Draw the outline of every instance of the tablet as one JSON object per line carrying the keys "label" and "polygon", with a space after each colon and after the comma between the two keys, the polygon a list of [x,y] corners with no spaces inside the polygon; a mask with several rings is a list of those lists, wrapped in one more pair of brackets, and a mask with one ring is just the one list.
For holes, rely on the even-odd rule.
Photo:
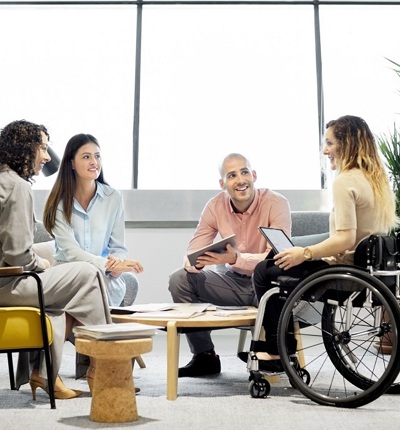
{"label": "tablet", "polygon": [[294,246],[289,238],[282,229],[278,229],[266,227],[259,227],[260,232],[261,232],[271,246],[275,253],[278,253]]}
{"label": "tablet", "polygon": [[236,238],[235,234],[227,237],[221,240],[200,249],[187,254],[187,258],[192,266],[195,266],[198,257],[208,251],[219,253],[222,253],[226,251],[226,245],[229,244],[234,247],[236,243]]}

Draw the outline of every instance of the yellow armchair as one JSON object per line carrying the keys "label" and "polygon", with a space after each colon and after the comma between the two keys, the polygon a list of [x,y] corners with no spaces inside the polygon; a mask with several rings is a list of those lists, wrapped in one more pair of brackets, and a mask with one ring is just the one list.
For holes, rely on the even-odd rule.
{"label": "yellow armchair", "polygon": [[12,355],[13,352],[44,351],[47,371],[47,377],[51,408],[55,409],[55,404],[53,374],[50,346],[53,341],[53,334],[51,322],[45,312],[42,281],[36,272],[24,271],[22,267],[17,267],[4,267],[0,268],[0,277],[26,277],[30,276],[36,279],[38,290],[38,307],[4,307],[0,306],[0,353],[7,353],[10,382],[10,386],[12,390],[18,389],[16,387]]}

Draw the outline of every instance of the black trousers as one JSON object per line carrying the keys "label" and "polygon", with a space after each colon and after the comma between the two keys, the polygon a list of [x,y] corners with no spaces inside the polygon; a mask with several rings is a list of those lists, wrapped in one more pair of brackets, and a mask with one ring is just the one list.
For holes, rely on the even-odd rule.
{"label": "black trousers", "polygon": [[[253,276],[253,283],[258,301],[265,293],[276,286],[270,282],[277,280],[281,276],[288,276],[294,278],[301,278],[312,272],[321,268],[329,266],[324,260],[314,260],[308,261],[287,270],[283,270],[274,264],[276,262],[271,259],[260,261],[256,267]],[[267,302],[264,315],[263,324],[266,338],[265,343],[257,342],[257,350],[270,353],[268,354],[279,355],[278,346],[278,325],[280,316],[284,305],[284,300],[280,299],[278,294],[274,294]],[[293,335],[288,333],[287,342],[290,354],[296,353],[296,341]],[[294,330],[292,321],[289,331],[293,333]]]}

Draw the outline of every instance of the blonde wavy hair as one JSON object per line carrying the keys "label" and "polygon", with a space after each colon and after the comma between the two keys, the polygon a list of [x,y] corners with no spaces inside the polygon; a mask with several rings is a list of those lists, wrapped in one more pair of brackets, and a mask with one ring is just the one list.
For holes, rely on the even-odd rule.
{"label": "blonde wavy hair", "polygon": [[393,190],[391,189],[388,176],[378,152],[378,149],[374,137],[368,125],[361,117],[347,115],[331,121],[326,124],[326,128],[332,128],[333,133],[339,145],[338,150],[338,163],[337,167],[339,172],[344,172],[354,169],[360,169],[364,174],[371,186],[373,190],[376,202],[376,209],[380,214],[383,226],[388,232],[395,228],[399,224],[399,220],[396,214],[396,209],[395,196]]}

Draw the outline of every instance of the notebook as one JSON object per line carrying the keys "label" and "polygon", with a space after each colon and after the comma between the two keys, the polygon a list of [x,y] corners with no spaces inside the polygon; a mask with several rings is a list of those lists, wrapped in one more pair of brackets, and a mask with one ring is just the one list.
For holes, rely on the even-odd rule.
{"label": "notebook", "polygon": [[283,230],[274,228],[264,227],[259,227],[260,232],[261,232],[271,246],[275,253],[278,253],[294,246],[292,242]]}

